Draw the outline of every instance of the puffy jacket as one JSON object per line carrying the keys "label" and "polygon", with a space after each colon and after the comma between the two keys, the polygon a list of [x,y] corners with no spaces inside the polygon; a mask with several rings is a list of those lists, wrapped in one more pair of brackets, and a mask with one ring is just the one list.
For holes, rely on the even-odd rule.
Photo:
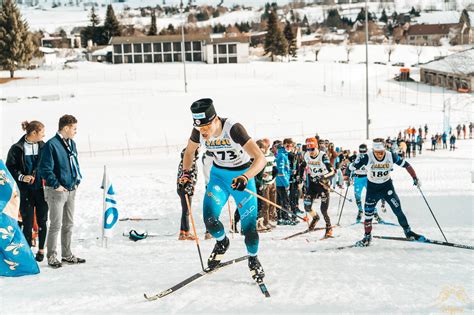
{"label": "puffy jacket", "polygon": [[278,171],[276,179],[276,186],[279,187],[283,187],[288,188],[290,184],[290,177],[291,173],[290,169],[290,165],[288,157],[288,152],[286,151],[284,147],[283,147],[278,150],[276,161],[277,172]]}
{"label": "puffy jacket", "polygon": [[80,182],[81,177],[78,162],[77,165],[77,170],[73,169],[72,160],[73,159],[77,160],[77,151],[75,142],[71,139],[69,143],[70,151],[67,148],[60,135],[56,134],[54,137],[47,141],[43,149],[38,169],[41,176],[46,182],[46,185],[55,189],[61,185],[68,190],[74,190]]}

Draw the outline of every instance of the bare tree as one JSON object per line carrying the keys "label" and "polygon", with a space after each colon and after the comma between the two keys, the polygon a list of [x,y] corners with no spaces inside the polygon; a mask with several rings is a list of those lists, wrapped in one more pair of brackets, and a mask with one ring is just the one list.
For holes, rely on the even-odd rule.
{"label": "bare tree", "polygon": [[420,57],[423,51],[423,46],[419,45],[418,45],[416,46],[415,47],[415,51],[417,55],[418,59],[417,60],[417,66],[419,66],[420,61]]}
{"label": "bare tree", "polygon": [[317,44],[312,47],[312,51],[314,52],[315,56],[315,61],[318,61],[318,56],[322,48],[322,45],[321,44]]}
{"label": "bare tree", "polygon": [[348,44],[347,43],[345,47],[347,58],[347,63],[349,63],[350,59],[350,54],[354,49],[353,45],[349,43]]}
{"label": "bare tree", "polygon": [[392,42],[388,42],[390,43],[385,47],[385,51],[388,55],[388,62],[391,62],[391,56],[394,51],[395,51],[396,47]]}

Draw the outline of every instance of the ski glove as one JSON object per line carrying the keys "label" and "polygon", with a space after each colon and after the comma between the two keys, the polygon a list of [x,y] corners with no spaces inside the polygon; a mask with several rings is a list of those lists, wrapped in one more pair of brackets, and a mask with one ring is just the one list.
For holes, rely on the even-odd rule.
{"label": "ski glove", "polygon": [[417,187],[418,188],[422,187],[421,186],[421,181],[416,177],[414,178],[413,179],[413,185]]}
{"label": "ski glove", "polygon": [[193,194],[193,183],[192,174],[190,171],[184,170],[182,175],[181,176],[178,181],[180,190],[190,196],[194,195]]}
{"label": "ski glove", "polygon": [[247,176],[243,175],[241,175],[233,179],[231,186],[233,190],[244,191],[246,188],[248,183],[248,179]]}

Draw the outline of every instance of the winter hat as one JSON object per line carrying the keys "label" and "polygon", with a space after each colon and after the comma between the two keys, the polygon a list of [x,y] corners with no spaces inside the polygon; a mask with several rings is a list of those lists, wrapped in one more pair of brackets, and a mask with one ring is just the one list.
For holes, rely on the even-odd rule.
{"label": "winter hat", "polygon": [[368,148],[367,149],[367,145],[365,144],[360,144],[359,147],[359,153],[366,153]]}
{"label": "winter hat", "polygon": [[207,125],[211,123],[216,116],[215,108],[214,108],[212,99],[208,98],[203,98],[192,103],[191,107],[192,117],[193,115],[194,126],[198,127]]}

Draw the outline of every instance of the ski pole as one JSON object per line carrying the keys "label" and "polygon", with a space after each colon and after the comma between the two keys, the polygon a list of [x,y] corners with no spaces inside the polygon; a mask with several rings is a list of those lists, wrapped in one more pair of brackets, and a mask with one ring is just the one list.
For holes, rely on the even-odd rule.
{"label": "ski pole", "polygon": [[345,202],[345,200],[348,200],[350,202],[354,201],[350,198],[346,198],[347,194],[345,196],[328,186],[320,182],[319,182],[321,185],[322,186],[328,190],[335,193],[341,197],[343,197]]}
{"label": "ski pole", "polygon": [[301,220],[304,221],[306,221],[304,217],[299,216],[299,215],[292,212],[265,198],[253,192],[248,189],[245,189],[245,191],[254,196],[264,201],[269,204],[274,206],[279,209],[285,212],[291,216],[295,216]]}
{"label": "ski pole", "polygon": [[189,194],[185,194],[185,197],[187,205],[189,212],[189,216],[190,216],[196,243],[199,256],[201,265],[203,270],[205,270],[204,266],[201,252],[199,243],[199,239],[197,234],[196,232],[195,223],[193,218],[192,211],[188,195]]}
{"label": "ski pole", "polygon": [[352,173],[351,176],[349,178],[347,185],[345,194],[341,208],[339,215],[338,224],[337,222],[338,227],[340,225],[340,221],[342,216],[343,210],[345,203],[347,194],[349,190],[351,178],[352,178]]}
{"label": "ski pole", "polygon": [[233,221],[231,213],[230,202],[230,198],[227,203],[228,205],[228,210],[230,223],[232,235],[232,239],[234,239],[234,230]]}
{"label": "ski pole", "polygon": [[[338,205],[337,209],[338,207],[338,211],[337,215],[339,215],[340,211],[341,199],[342,198],[341,195],[338,201]],[[342,192],[342,189],[341,190]]]}
{"label": "ski pole", "polygon": [[429,204],[422,191],[420,187],[417,187],[421,194],[424,200],[432,215],[438,227],[446,242],[448,242],[448,241],[435,216]]}

